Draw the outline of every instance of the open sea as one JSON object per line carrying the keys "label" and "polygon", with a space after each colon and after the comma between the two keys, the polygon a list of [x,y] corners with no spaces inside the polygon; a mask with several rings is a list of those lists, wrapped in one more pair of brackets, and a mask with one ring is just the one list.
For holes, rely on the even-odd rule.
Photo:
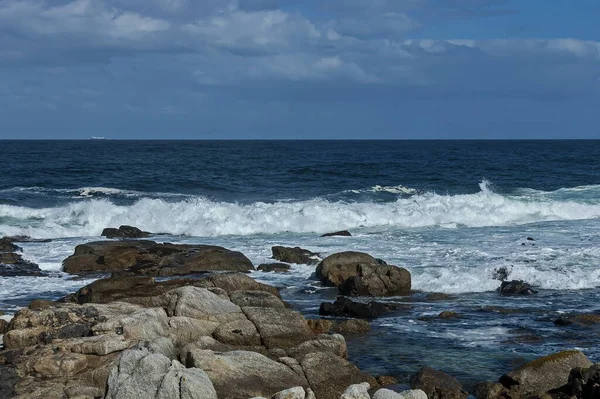
{"label": "open sea", "polygon": [[[0,171],[0,235],[24,235],[52,240],[45,243],[23,243],[24,256],[49,273],[44,277],[0,277],[0,309],[10,314],[37,298],[56,299],[92,281],[61,273],[61,263],[78,244],[98,239],[103,228],[129,224],[160,235],[152,239],[159,241],[214,244],[243,252],[257,265],[269,261],[272,245],[299,246],[326,255],[347,250],[360,250],[411,271],[415,293],[410,296],[384,299],[409,305],[402,311],[374,321],[372,333],[349,339],[350,359],[367,372],[399,376],[404,382],[424,364],[455,376],[468,387],[476,381],[493,379],[529,359],[563,349],[579,348],[594,361],[600,361],[600,326],[557,326],[552,322],[561,314],[600,312],[600,141],[90,141],[0,141],[3,155]],[[305,315],[315,318],[321,301],[335,299],[336,290],[322,287],[313,276],[314,266],[294,265],[288,274],[253,272],[252,277],[282,288],[282,296]],[[493,272],[503,266],[510,272],[509,279],[523,279],[540,291],[529,297],[502,297],[496,290],[500,284]],[[426,319],[445,310],[457,311],[462,317],[448,320]],[[346,229],[354,236],[319,238],[320,234]],[[445,300],[429,301],[425,295],[432,292],[450,294]]]}

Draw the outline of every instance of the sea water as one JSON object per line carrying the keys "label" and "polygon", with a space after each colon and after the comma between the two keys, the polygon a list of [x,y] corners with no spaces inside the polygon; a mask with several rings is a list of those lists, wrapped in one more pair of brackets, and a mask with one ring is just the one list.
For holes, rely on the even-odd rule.
{"label": "sea water", "polygon": [[[52,241],[22,244],[24,257],[38,264],[48,274],[43,277],[0,277],[0,309],[10,314],[35,298],[57,299],[92,281],[62,274],[61,263],[78,244],[98,239],[103,228],[127,224],[160,234],[152,239],[169,242],[215,244],[245,253],[255,265],[270,261],[272,245],[299,246],[326,255],[347,250],[363,251],[411,271],[414,292],[411,296],[381,299],[405,304],[405,309],[374,321],[371,333],[349,339],[350,359],[368,372],[398,375],[405,380],[423,364],[449,372],[468,385],[480,380],[493,379],[525,361],[557,350],[579,348],[593,360],[600,361],[599,327],[557,326],[552,321],[564,314],[599,312],[600,260],[600,141],[166,141],[0,141],[5,154],[0,175],[0,235],[27,235]],[[319,303],[336,299],[335,289],[322,287],[314,276],[314,266],[296,265],[286,274],[252,272],[254,278],[280,287],[284,298],[308,317],[318,317]],[[501,297],[496,290],[500,284],[493,274],[504,267],[511,278],[530,282],[540,293],[529,297]],[[458,312],[461,318],[441,320],[432,317],[445,310]],[[319,237],[322,233],[350,229],[352,237]],[[441,300],[431,302],[426,295],[433,292],[449,294]]]}

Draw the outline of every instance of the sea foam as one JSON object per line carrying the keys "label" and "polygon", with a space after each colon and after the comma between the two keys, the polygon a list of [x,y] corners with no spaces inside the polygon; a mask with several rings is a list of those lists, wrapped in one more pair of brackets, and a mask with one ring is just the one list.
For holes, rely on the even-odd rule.
{"label": "sea foam", "polygon": [[196,197],[180,200],[153,198],[142,198],[130,205],[116,205],[108,199],[93,199],[76,201],[63,206],[48,208],[32,208],[9,205],[0,205],[0,234],[24,234],[41,238],[98,236],[104,227],[131,224],[148,231],[193,236],[207,236],[273,234],[285,232],[300,233],[321,233],[337,229],[378,228],[406,229],[432,226],[447,227],[469,227],[502,226],[547,221],[592,219],[600,217],[600,204],[599,200],[580,202],[573,198],[564,200],[554,198],[523,196],[508,196],[495,193],[486,182],[481,182],[479,193],[459,195],[441,195],[431,192],[398,199],[392,202],[358,202],[330,201],[320,198],[310,200],[268,203],[260,202],[246,204],[212,201],[203,197]]}

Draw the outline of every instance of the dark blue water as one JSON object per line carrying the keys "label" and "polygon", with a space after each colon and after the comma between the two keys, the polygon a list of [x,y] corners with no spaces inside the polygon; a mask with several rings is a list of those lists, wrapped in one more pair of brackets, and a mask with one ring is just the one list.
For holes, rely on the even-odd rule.
{"label": "dark blue water", "polygon": [[[376,186],[404,186],[419,190],[453,194],[472,193],[479,191],[478,183],[484,179],[491,181],[499,193],[508,193],[517,188],[526,187],[545,191],[600,183],[600,141],[110,141],[91,140],[87,141],[0,141],[5,157],[0,175],[0,191],[16,187],[37,187],[47,189],[75,189],[83,187],[105,187],[144,192],[162,192],[201,195],[216,200],[249,202],[322,197],[330,198],[365,199],[346,191],[367,189]],[[24,192],[0,192],[0,201],[14,201],[32,206],[43,206],[57,198]],[[380,200],[395,200],[393,196],[381,196]]]}

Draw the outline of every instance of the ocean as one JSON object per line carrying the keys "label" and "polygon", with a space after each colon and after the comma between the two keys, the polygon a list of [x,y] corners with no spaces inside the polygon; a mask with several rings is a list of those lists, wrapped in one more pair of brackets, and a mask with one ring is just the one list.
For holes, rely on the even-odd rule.
{"label": "ocean", "polygon": [[[349,358],[361,368],[372,373],[398,375],[404,382],[423,365],[445,370],[466,384],[496,378],[524,361],[559,350],[578,348],[594,361],[600,361],[600,326],[557,326],[552,322],[562,314],[600,312],[600,141],[135,141],[87,140],[81,141],[0,141],[4,161],[0,172],[0,235],[24,235],[52,241],[20,244],[25,258],[36,263],[49,274],[43,277],[0,277],[0,310],[11,314],[35,298],[56,299],[92,281],[61,273],[61,263],[78,244],[98,239],[103,228],[129,224],[158,234],[156,241],[214,244],[243,252],[257,265],[269,261],[273,245],[298,246],[326,255],[347,250],[362,251],[411,271],[414,292],[411,296],[385,299],[408,305],[405,310],[374,321],[371,333],[349,339]],[[280,287],[284,298],[308,317],[317,317],[320,302],[335,300],[336,290],[322,287],[313,275],[314,266],[294,265],[288,274],[252,272],[254,278]],[[525,297],[502,297],[496,290],[500,284],[493,272],[506,267],[510,278],[528,281],[540,293]],[[462,317],[448,320],[429,319],[445,310],[455,311]],[[354,236],[320,238],[320,234],[347,229]],[[428,292],[449,294],[438,302],[427,299]]]}

